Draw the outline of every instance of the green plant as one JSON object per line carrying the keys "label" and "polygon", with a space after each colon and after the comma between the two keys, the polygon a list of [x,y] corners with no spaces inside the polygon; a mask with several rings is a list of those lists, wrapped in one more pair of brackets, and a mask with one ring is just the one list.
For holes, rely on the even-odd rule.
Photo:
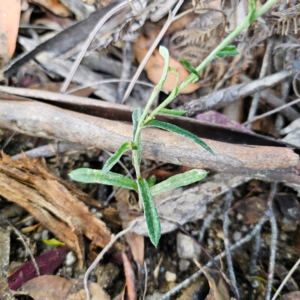
{"label": "green plant", "polygon": [[[217,57],[222,57],[230,55],[234,55],[238,53],[236,47],[229,44],[241,31],[279,0],[269,0],[259,11],[255,12],[255,0],[249,0],[249,10],[247,18],[211,52],[209,56],[196,68],[192,67],[189,62],[183,61],[184,66],[191,72],[190,76],[183,82],[179,86],[177,85],[178,77],[174,88],[166,100],[150,113],[150,109],[155,99],[162,88],[168,72],[172,72],[176,74],[176,71],[168,67],[169,63],[169,51],[164,47],[160,47],[159,51],[165,60],[165,64],[162,76],[160,81],[154,89],[144,110],[140,108],[136,109],[132,114],[133,128],[132,140],[124,143],[110,158],[104,165],[102,170],[96,170],[85,168],[81,168],[73,171],[68,175],[74,180],[89,183],[99,183],[132,189],[138,192],[139,196],[139,207],[144,210],[145,219],[150,239],[153,244],[157,246],[161,233],[160,221],[152,196],[159,193],[199,181],[206,177],[207,172],[203,170],[192,170],[172,177],[162,182],[150,187],[147,181],[141,177],[140,168],[141,161],[142,143],[141,132],[144,128],[155,127],[169,131],[183,136],[192,140],[213,155],[215,155],[211,148],[194,134],[174,125],[154,119],[158,113],[165,113],[177,115],[185,113],[166,109],[166,106],[179,94],[182,89],[190,83],[198,80],[198,73],[204,69],[211,60]],[[135,181],[120,174],[114,173],[110,171],[125,152],[130,150],[132,151],[132,161],[136,174],[136,179]]]}
{"label": "green plant", "polygon": [[[124,143],[119,148],[107,161],[101,170],[96,170],[85,168],[81,168],[73,171],[68,175],[73,179],[82,182],[90,183],[94,182],[132,189],[138,192],[139,196],[139,207],[143,209],[150,239],[155,246],[157,246],[161,233],[159,218],[152,196],[170,190],[196,182],[204,178],[208,173],[203,170],[191,170],[182,174],[176,175],[160,183],[154,185],[150,187],[147,181],[141,177],[140,169],[142,145],[141,132],[144,128],[155,127],[176,133],[192,140],[214,155],[213,151],[199,138],[195,135],[175,125],[155,120],[155,117],[158,112],[162,112],[176,115],[185,113],[185,111],[178,111],[168,110],[162,107],[154,114],[149,114],[150,107],[160,91],[167,75],[168,71],[174,72],[174,70],[170,70],[168,66],[169,58],[169,51],[164,47],[160,47],[160,52],[165,60],[164,72],[160,81],[153,91],[144,111],[140,108],[136,109],[132,114],[133,128],[132,140]],[[114,173],[110,171],[125,152],[130,150],[132,151],[132,161],[136,174],[136,181],[133,180],[120,174]],[[177,93],[177,84],[176,86],[171,94]]]}

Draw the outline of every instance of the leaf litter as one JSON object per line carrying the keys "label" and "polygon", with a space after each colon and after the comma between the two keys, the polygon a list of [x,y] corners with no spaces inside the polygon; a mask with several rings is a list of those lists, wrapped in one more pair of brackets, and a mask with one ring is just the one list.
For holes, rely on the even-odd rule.
{"label": "leaf litter", "polygon": [[[299,256],[299,239],[297,232],[299,221],[299,197],[293,189],[297,190],[297,180],[282,176],[287,170],[277,161],[276,178],[262,172],[258,180],[244,165],[227,174],[225,170],[212,168],[209,176],[203,183],[173,191],[170,195],[156,196],[158,214],[162,217],[163,238],[157,249],[153,249],[145,237],[144,222],[135,200],[135,193],[119,189],[107,208],[99,201],[108,200],[97,197],[99,186],[94,184],[76,184],[89,196],[69,185],[66,173],[79,167],[101,168],[105,162],[100,151],[67,148],[48,152],[47,167],[54,169],[58,176],[48,171],[44,163],[39,160],[31,160],[21,155],[19,149],[32,151],[48,145],[56,137],[55,116],[41,135],[37,120],[31,127],[35,130],[20,130],[23,120],[19,117],[9,126],[1,119],[1,145],[7,155],[20,157],[14,162],[2,153],[1,208],[7,208],[12,201],[26,209],[14,216],[14,227],[32,226],[28,220],[38,220],[42,225],[27,234],[31,251],[37,256],[47,248],[42,245],[42,235],[50,231],[50,235],[62,242],[77,255],[78,263],[71,268],[65,267],[71,280],[56,276],[51,277],[39,276],[21,288],[36,299],[44,299],[47,287],[51,299],[69,299],[68,297],[85,297],[84,286],[76,280],[84,269],[111,238],[111,232],[116,233],[133,221],[137,222],[124,241],[117,243],[99,264],[108,277],[103,281],[101,275],[89,277],[100,284],[89,283],[91,293],[104,293],[99,299],[112,299],[118,295],[131,298],[147,295],[145,299],[154,299],[154,292],[165,300],[172,294],[173,299],[192,299],[194,294],[202,295],[203,299],[223,299],[237,296],[226,279],[233,270],[237,275],[237,285],[241,298],[258,299],[271,299],[268,284],[276,289]],[[191,116],[210,109],[212,117],[196,116],[205,123],[217,120],[219,125],[261,133],[267,132],[273,137],[288,134],[284,141],[297,146],[299,109],[294,106],[290,111],[280,110],[281,106],[299,97],[295,76],[299,62],[297,47],[299,40],[299,4],[290,1],[273,7],[257,22],[244,31],[235,41],[241,55],[214,60],[200,75],[200,80],[190,85],[186,95],[181,94],[169,108],[186,109]],[[16,47],[14,59],[4,73],[11,78],[5,85],[52,90],[57,93],[85,39],[86,33],[91,31],[98,19],[115,5],[109,1],[78,1],[34,1],[17,9],[21,14],[21,20],[27,20],[27,28],[20,26],[17,43],[4,39],[5,46],[1,48],[1,63],[7,65]],[[154,5],[138,14],[146,5],[151,5],[153,1],[143,1],[133,9],[129,5],[104,26],[85,55],[107,48],[105,56],[111,60],[112,72],[108,68],[95,71],[93,63],[88,63],[89,55],[72,82],[78,86],[95,85],[83,95],[114,103],[118,85],[114,83],[94,84],[112,77],[119,79],[124,43],[130,40],[135,50],[134,58],[139,62],[159,32],[164,15],[168,10],[166,2],[157,18],[144,21],[160,9]],[[179,62],[183,58],[195,65],[236,26],[246,13],[247,4],[242,0],[237,6],[229,1],[204,3],[186,0],[181,10],[192,10],[174,22],[161,41],[168,46],[174,66],[186,77],[186,70]],[[200,240],[211,255],[224,257],[227,245],[237,248],[231,252],[232,265],[227,258],[222,258],[223,270],[205,266],[211,262],[202,250],[199,260],[210,287],[203,276],[188,288],[184,284],[192,275],[201,273],[194,264],[184,269],[188,261],[178,256],[175,231],[180,229],[179,222],[190,234]],[[159,80],[163,65],[156,49],[140,79],[145,82]],[[158,174],[178,173],[176,166],[168,164],[161,168],[157,167],[158,161],[164,161],[164,153],[154,148],[156,163],[143,159],[145,174],[152,168]],[[298,299],[299,273],[292,274],[293,284],[287,284],[281,294],[281,299]],[[140,106],[147,100],[146,88],[136,85],[130,97],[136,101],[127,103]],[[266,121],[252,121],[247,117],[250,107],[259,115],[269,111],[270,107],[280,109]],[[11,258],[26,262],[27,253],[22,255],[16,241],[12,237]],[[269,261],[271,239],[277,239],[276,261]],[[275,197],[271,195],[268,180],[287,181],[278,185]],[[225,195],[233,191],[231,208],[225,218]],[[274,234],[274,228],[263,222],[266,215],[271,219],[276,217],[278,234]],[[275,40],[273,50],[284,44],[278,52],[264,51],[271,38]],[[59,139],[65,143],[81,141],[73,132],[73,140],[62,134]],[[237,86],[253,81],[264,68],[265,75],[256,84]],[[293,162],[290,171],[296,179],[299,174],[299,165]],[[222,225],[226,218],[230,220],[228,236],[224,234]],[[260,101],[255,108],[251,101],[255,92],[260,93]],[[167,281],[163,274],[176,274],[176,281]],[[1,92],[1,106],[6,111],[4,104],[9,99]],[[238,124],[228,121],[228,117],[239,123],[248,121],[247,129]],[[249,137],[241,134],[237,144],[244,144]],[[15,30],[18,23],[9,18],[10,30]],[[171,80],[163,89],[171,91],[175,82]],[[259,160],[260,151],[256,168],[264,168],[263,158]],[[20,66],[34,56],[36,60],[25,67]],[[110,275],[109,268],[123,269],[120,276],[116,270]],[[103,292],[101,283],[113,281]],[[105,141],[93,148],[106,149]],[[65,295],[57,293],[62,286],[66,287]],[[119,265],[123,253],[125,270]],[[136,280],[124,275],[135,272]],[[123,164],[128,168],[128,157],[123,157]],[[152,275],[156,265],[158,269],[156,280]],[[115,164],[114,169],[122,173],[121,167]],[[222,134],[219,126],[212,129]],[[111,190],[107,190],[106,197],[110,197]],[[53,32],[53,23],[59,31]],[[274,275],[267,266],[276,270]],[[247,147],[255,151],[250,142]],[[245,98],[237,105],[239,97]],[[64,269],[60,269],[57,274],[63,274]],[[205,107],[197,107],[201,101]],[[221,92],[215,93],[216,85]],[[7,128],[15,131],[14,136]],[[233,129],[231,135],[238,135]],[[218,274],[218,280],[211,274]]]}

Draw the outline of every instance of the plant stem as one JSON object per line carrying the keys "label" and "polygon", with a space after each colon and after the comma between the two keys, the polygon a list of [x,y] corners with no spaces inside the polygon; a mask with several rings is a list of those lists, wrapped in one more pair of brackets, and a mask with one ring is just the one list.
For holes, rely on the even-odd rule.
{"label": "plant stem", "polygon": [[[247,27],[255,20],[271,8],[271,7],[280,0],[270,0],[266,3],[256,12],[255,11],[256,7],[255,0],[249,0],[248,14],[244,21],[232,32],[205,58],[202,62],[196,69],[198,73],[204,69],[216,56],[221,50],[227,46]],[[145,124],[155,117],[155,115],[168,105],[188,84],[197,80],[198,80],[198,76],[192,73],[179,85],[181,86],[175,88],[172,93],[168,96],[166,100],[162,103],[147,117],[149,111],[153,102],[157,96],[160,91],[165,79],[166,78],[162,78],[160,83],[155,87],[145,108],[138,124],[135,136],[134,141],[133,141],[137,147],[141,147],[138,142],[141,132],[143,124]],[[141,178],[140,168],[140,164],[138,156],[138,150],[132,150],[133,162],[136,174],[137,179]],[[139,203],[141,208],[142,203]]]}
{"label": "plant stem", "polygon": [[141,176],[140,170],[140,166],[138,160],[138,151],[136,150],[132,150],[133,161],[133,165],[135,169],[136,174],[136,178],[139,179]]}
{"label": "plant stem", "polygon": [[172,93],[156,108],[152,111],[150,115],[146,118],[144,123],[146,124],[147,123],[154,118],[155,118],[156,113],[157,114],[171,102],[179,93],[180,92],[178,88],[176,92],[177,93]]}
{"label": "plant stem", "polygon": [[[216,56],[218,53],[237,37],[240,32],[248,26],[255,20],[271,8],[275,4],[280,0],[270,0],[266,3],[255,13],[255,0],[249,0],[249,11],[247,16],[243,22],[230,34],[210,53],[196,69],[198,73],[204,69]],[[148,117],[145,122],[149,121],[154,118],[157,113],[158,113],[170,103],[188,84],[199,79],[195,74],[191,73],[185,81],[182,82],[176,91],[176,93],[171,93],[167,99],[156,108]]]}

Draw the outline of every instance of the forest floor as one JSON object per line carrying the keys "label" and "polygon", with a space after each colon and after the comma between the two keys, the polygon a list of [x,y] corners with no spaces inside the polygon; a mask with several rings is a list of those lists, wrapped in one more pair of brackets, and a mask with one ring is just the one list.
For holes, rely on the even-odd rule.
{"label": "forest floor", "polygon": [[[204,299],[213,300],[240,299],[293,300],[300,299],[300,274],[299,270],[300,242],[299,230],[300,216],[300,85],[299,81],[300,59],[300,4],[296,1],[267,1],[275,4],[237,35],[230,45],[239,52],[215,58],[198,75],[197,66],[247,17],[248,9],[247,1],[169,1],[128,1],[40,0],[4,1],[0,6],[4,16],[0,22],[0,159],[0,267],[3,272],[0,278],[0,299],[100,299],[162,299]],[[167,107],[175,111],[184,110],[182,117],[167,113],[157,116],[158,120],[171,123],[191,132],[212,149],[214,156],[188,138],[156,128],[147,128],[142,131],[141,177],[155,184],[171,178],[181,178],[193,169],[205,169],[209,174],[200,181],[188,185],[178,184],[176,188],[153,197],[160,220],[162,235],[156,248],[150,241],[137,189],[130,190],[117,183],[108,185],[99,179],[75,181],[69,176],[72,171],[82,168],[101,170],[121,144],[132,139],[132,111],[145,107],[154,88],[161,78],[165,63],[158,46],[167,47],[170,57],[168,75],[150,109],[155,109],[192,73],[199,77],[183,89]],[[132,164],[131,151],[126,151],[111,170],[134,181],[137,172]],[[89,46],[85,39],[99,24],[95,38]],[[82,50],[83,57],[75,73],[72,69]],[[256,1],[256,12],[264,8],[263,3]],[[141,66],[148,54],[146,65]]]}

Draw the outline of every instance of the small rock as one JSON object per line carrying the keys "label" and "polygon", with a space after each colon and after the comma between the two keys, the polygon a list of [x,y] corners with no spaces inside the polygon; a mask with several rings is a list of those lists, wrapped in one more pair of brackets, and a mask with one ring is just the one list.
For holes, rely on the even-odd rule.
{"label": "small rock", "polygon": [[36,242],[37,241],[41,239],[41,233],[37,232],[35,234],[34,232],[33,238]]}
{"label": "small rock", "polygon": [[165,278],[167,282],[175,282],[177,278],[176,274],[169,271],[168,270],[165,274]]}
{"label": "small rock", "polygon": [[35,218],[31,218],[27,220],[24,224],[25,227],[28,227],[33,225],[35,220],[33,219]]}
{"label": "small rock", "polygon": [[184,259],[180,259],[179,262],[179,270],[182,272],[186,271],[189,267],[190,266],[190,262],[188,260]]}
{"label": "small rock", "polygon": [[48,240],[49,238],[49,231],[45,229],[45,230],[42,231],[41,239],[44,240]]}
{"label": "small rock", "polygon": [[67,275],[70,277],[73,275],[73,268],[71,267],[67,267],[65,270]]}
{"label": "small rock", "polygon": [[201,252],[200,246],[196,244],[193,239],[186,235],[180,232],[177,235],[177,251],[179,258],[186,259],[198,259]]}
{"label": "small rock", "polygon": [[71,266],[72,265],[76,262],[77,258],[75,254],[73,252],[69,252],[66,257],[65,261],[65,265],[67,266]]}
{"label": "small rock", "polygon": [[242,237],[242,236],[241,232],[237,231],[235,231],[233,235],[233,238],[235,242],[238,242]]}

